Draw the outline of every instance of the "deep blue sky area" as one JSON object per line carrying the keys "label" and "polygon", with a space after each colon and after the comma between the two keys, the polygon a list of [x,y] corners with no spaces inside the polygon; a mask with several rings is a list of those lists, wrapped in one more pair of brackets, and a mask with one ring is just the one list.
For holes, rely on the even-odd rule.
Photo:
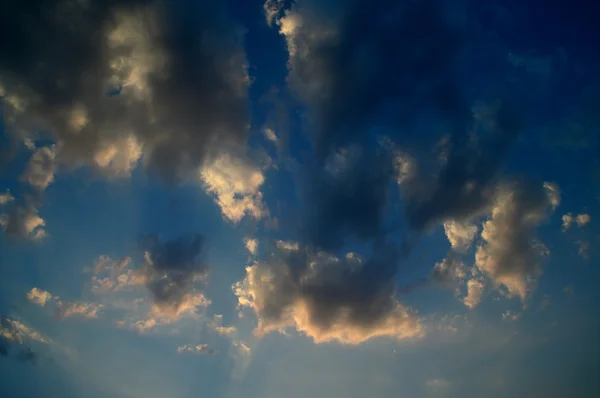
{"label": "deep blue sky area", "polygon": [[600,23],[600,5],[582,1],[360,0],[227,0],[7,1],[0,19],[0,397],[249,398],[305,397],[594,398],[600,396],[599,302],[600,188],[600,59],[596,45]]}

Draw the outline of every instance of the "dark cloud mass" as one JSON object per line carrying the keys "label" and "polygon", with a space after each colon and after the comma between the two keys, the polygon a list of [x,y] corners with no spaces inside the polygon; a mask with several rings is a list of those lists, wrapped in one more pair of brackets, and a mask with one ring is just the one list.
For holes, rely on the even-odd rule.
{"label": "dark cloud mass", "polygon": [[241,307],[247,306],[255,311],[259,320],[257,333],[262,334],[288,327],[293,327],[312,338],[317,342],[336,340],[342,343],[356,344],[377,336],[403,338],[416,336],[420,331],[419,319],[397,301],[393,279],[399,254],[394,245],[382,244],[376,246],[374,256],[370,259],[365,259],[355,253],[348,253],[343,257],[339,258],[323,252],[317,252],[285,242],[278,242],[279,249],[269,258],[258,262],[247,269],[246,279],[233,286]]}
{"label": "dark cloud mass", "polygon": [[155,235],[148,235],[140,238],[139,243],[140,248],[146,252],[146,263],[142,270],[146,278],[146,285],[152,294],[156,304],[160,308],[176,312],[184,304],[187,294],[193,291],[193,283],[204,276],[207,271],[206,263],[202,261],[201,257],[204,241],[202,235],[196,235],[163,242]]}
{"label": "dark cloud mass", "polygon": [[[418,176],[418,190],[403,189],[408,223],[418,232],[450,219],[467,219],[490,208],[493,189],[503,165],[506,154],[519,131],[522,115],[517,111],[522,103],[516,104],[517,92],[509,87],[489,93],[489,102],[476,108],[472,104],[476,90],[466,84],[465,75],[471,66],[472,53],[478,50],[476,33],[465,29],[473,12],[461,2],[436,0],[400,2],[339,1],[332,5],[309,0],[296,2],[278,22],[280,31],[286,38],[290,54],[288,82],[293,91],[308,107],[314,120],[317,167],[306,180],[307,192],[319,192],[307,197],[309,220],[317,220],[310,228],[315,245],[326,249],[338,248],[346,235],[365,240],[381,235],[381,219],[388,202],[387,189],[394,180],[393,151],[387,154],[380,144],[383,136],[392,143],[391,147],[413,152],[415,161],[422,164],[422,174]],[[328,175],[328,162],[352,151],[362,153],[351,159],[351,171],[334,178]],[[442,136],[446,137],[443,162],[432,158],[431,148]]]}
{"label": "dark cloud mass", "polygon": [[354,237],[364,241],[384,236],[384,218],[388,196],[388,189],[395,175],[390,154],[383,149],[369,150],[357,146],[341,150],[331,155],[324,168],[319,168],[310,175],[309,205],[305,212],[307,227],[307,238],[309,242],[320,249],[336,252],[346,243],[345,238]]}
{"label": "dark cloud mass", "polygon": [[65,0],[33,1],[10,0],[3,4],[0,19],[0,82],[6,113],[5,121],[13,132],[28,136],[40,130],[52,132],[60,148],[59,159],[70,165],[87,164],[110,174],[128,174],[141,156],[149,169],[170,180],[184,178],[205,159],[209,147],[214,144],[240,145],[245,142],[247,117],[245,56],[242,46],[242,30],[229,18],[225,3],[210,1],[153,1],[145,0],[69,1]]}
{"label": "dark cloud mass", "polygon": [[409,134],[405,123],[417,116],[417,111],[436,110],[448,120],[455,131],[464,131],[469,117],[468,107],[458,86],[460,82],[458,71],[462,47],[465,39],[459,21],[445,8],[447,2],[433,0],[409,2],[387,1],[374,2],[349,0],[336,2],[335,12],[332,5],[314,1],[299,1],[283,21],[282,30],[285,34],[286,22],[295,26],[288,35],[288,46],[291,50],[289,82],[300,98],[308,104],[316,115],[317,133],[316,142],[319,159],[323,159],[331,150],[356,142],[363,143],[373,124],[391,127],[391,131],[383,130],[397,137]]}

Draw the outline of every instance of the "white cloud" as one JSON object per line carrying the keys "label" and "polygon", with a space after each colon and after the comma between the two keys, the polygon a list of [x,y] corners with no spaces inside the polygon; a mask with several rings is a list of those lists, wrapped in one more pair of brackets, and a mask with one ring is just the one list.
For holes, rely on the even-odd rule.
{"label": "white cloud", "polygon": [[237,331],[237,328],[233,326],[223,326],[222,322],[223,318],[222,314],[218,314],[213,316],[213,321],[208,325],[218,334],[224,336],[230,336],[234,335]]}
{"label": "white cloud", "polygon": [[299,249],[299,245],[297,242],[289,241],[285,241],[279,240],[275,242],[278,249],[285,251],[298,251]]}
{"label": "white cloud", "polygon": [[211,348],[206,344],[199,344],[194,346],[192,345],[185,345],[177,347],[177,352],[181,354],[182,353],[191,353],[201,355],[218,355],[217,351]]}
{"label": "white cloud", "polygon": [[128,136],[120,137],[112,142],[106,142],[100,145],[94,155],[94,162],[97,167],[111,175],[118,176],[129,176],[137,164],[142,155],[142,145],[133,134]]}
{"label": "white cloud", "polygon": [[478,247],[475,258],[476,265],[485,275],[491,279],[496,287],[503,286],[507,289],[509,296],[518,296],[524,301],[535,285],[537,279],[541,273],[541,259],[548,254],[547,248],[534,238],[535,229],[548,217],[550,211],[558,206],[557,188],[549,184],[545,184],[541,187],[529,184],[511,183],[500,187],[496,195],[491,218],[484,223],[481,235],[483,243]]}
{"label": "white cloud", "polygon": [[48,236],[45,229],[46,221],[38,215],[38,209],[31,204],[25,203],[27,204],[15,206],[6,213],[0,214],[0,225],[7,235],[17,237],[24,237],[33,240],[40,240]]}
{"label": "white cloud", "polygon": [[49,344],[50,340],[39,332],[34,329],[27,326],[18,320],[13,320],[2,317],[0,327],[0,336],[8,340],[14,341],[22,344],[26,340],[36,341],[45,344]]}
{"label": "white cloud", "polygon": [[257,239],[245,238],[244,241],[246,249],[253,255],[256,255],[257,253],[259,243]]}
{"label": "white cloud", "polygon": [[448,221],[443,224],[446,235],[454,250],[462,252],[469,249],[478,231],[478,227],[474,224],[455,222],[457,221]]}
{"label": "white cloud", "polygon": [[241,356],[247,357],[251,355],[251,350],[248,345],[247,346],[244,342],[237,340],[236,340],[232,342],[233,346],[238,352]]}
{"label": "white cloud", "polygon": [[278,141],[278,138],[276,134],[272,129],[267,127],[267,128],[264,129],[264,134],[265,136],[269,141],[276,142]]}
{"label": "white cloud", "polygon": [[216,203],[220,206],[223,216],[234,223],[238,223],[245,215],[249,215],[256,219],[260,219],[268,213],[266,208],[262,201],[262,195],[260,188],[264,182],[264,177],[262,171],[244,159],[227,153],[223,153],[210,164],[202,168],[200,175],[205,187],[206,191],[214,196]]}
{"label": "white cloud", "polygon": [[[246,277],[232,287],[238,299],[238,307],[252,309],[259,320],[254,334],[261,336],[271,332],[279,332],[285,328],[292,327],[310,337],[317,343],[335,341],[346,344],[358,344],[378,336],[384,336],[400,339],[419,336],[422,331],[419,319],[397,300],[393,290],[387,290],[387,285],[374,297],[366,295],[364,300],[371,300],[370,304],[356,302],[356,295],[363,289],[360,274],[362,269],[373,265],[365,265],[362,259],[352,253],[340,259],[325,253],[312,254],[297,249],[293,251],[284,251],[264,261],[259,261],[246,268]],[[327,295],[346,292],[334,300],[327,300]]]}
{"label": "white cloud", "polygon": [[59,303],[59,307],[57,315],[62,318],[66,318],[70,317],[77,316],[85,318],[94,318],[98,317],[98,312],[103,306],[99,304],[87,302],[72,302],[65,304]]}
{"label": "white cloud", "polygon": [[580,228],[584,226],[590,222],[591,218],[588,214],[584,213],[577,215],[573,215],[572,213],[568,213],[562,216],[563,226],[563,231],[568,230],[575,222]]}
{"label": "white cloud", "polygon": [[467,281],[467,296],[463,298],[463,302],[469,309],[473,309],[478,306],[482,299],[485,285],[482,279],[477,277],[474,277]]}
{"label": "white cloud", "polygon": [[30,185],[43,192],[54,180],[55,168],[56,150],[54,146],[48,147],[41,147],[35,150],[29,161],[26,171],[23,175],[23,179]]}
{"label": "white cloud", "polygon": [[14,198],[8,189],[7,191],[6,189],[5,193],[0,194],[0,206],[5,205],[13,201],[14,199]]}
{"label": "white cloud", "polygon": [[37,288],[32,288],[27,294],[26,296],[29,301],[33,303],[41,306],[44,307],[47,302],[52,299],[52,295],[48,292],[44,290]]}

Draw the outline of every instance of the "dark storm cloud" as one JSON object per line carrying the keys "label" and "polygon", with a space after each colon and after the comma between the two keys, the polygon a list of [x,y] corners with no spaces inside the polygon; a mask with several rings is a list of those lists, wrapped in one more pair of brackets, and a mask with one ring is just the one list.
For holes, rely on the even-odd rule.
{"label": "dark storm cloud", "polygon": [[212,1],[153,1],[145,0],[69,1],[63,0],[31,1],[7,0],[0,17],[0,83],[4,97],[7,126],[22,134],[41,129],[52,132],[60,147],[59,159],[71,165],[90,164],[100,169],[118,174],[129,172],[143,149],[144,161],[149,169],[170,180],[177,180],[185,176],[205,158],[208,146],[215,143],[241,144],[245,142],[247,117],[245,57],[241,43],[242,32],[230,18],[224,3]]}
{"label": "dark storm cloud", "polygon": [[201,235],[195,235],[174,240],[163,242],[155,235],[148,235],[140,238],[139,247],[147,253],[146,257],[147,261],[143,270],[146,277],[146,285],[152,294],[156,304],[160,307],[177,311],[186,299],[185,294],[192,292],[192,286],[196,279],[203,277],[207,271],[206,264],[202,260],[201,255],[203,250],[204,240]]}

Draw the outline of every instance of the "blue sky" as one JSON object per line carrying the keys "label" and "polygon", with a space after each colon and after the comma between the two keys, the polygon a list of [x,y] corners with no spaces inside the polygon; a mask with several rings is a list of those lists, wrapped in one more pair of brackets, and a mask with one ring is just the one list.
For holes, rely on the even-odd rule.
{"label": "blue sky", "polygon": [[126,0],[75,2],[61,0],[24,2],[10,0],[0,22],[0,93],[3,103],[0,135],[0,395],[14,397],[288,397],[598,397],[598,242],[600,119],[599,60],[594,41],[598,11],[575,3],[436,0],[370,2],[359,0],[176,1]]}

